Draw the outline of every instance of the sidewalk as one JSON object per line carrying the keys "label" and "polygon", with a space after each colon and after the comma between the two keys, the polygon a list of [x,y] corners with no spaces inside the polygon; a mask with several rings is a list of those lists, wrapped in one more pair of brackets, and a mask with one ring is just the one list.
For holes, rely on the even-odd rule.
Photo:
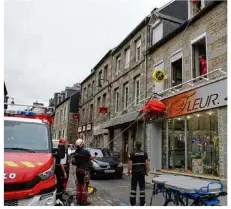
{"label": "sidewalk", "polygon": [[[145,177],[146,183],[148,183],[152,184],[152,179],[155,177],[153,176],[160,175],[162,174],[159,172],[157,172],[151,171],[148,176]],[[127,164],[123,164],[124,170],[123,172],[125,176],[126,174],[127,176],[128,166]],[[223,182],[222,180],[222,184],[224,185],[224,190],[227,191],[227,181],[225,181]]]}

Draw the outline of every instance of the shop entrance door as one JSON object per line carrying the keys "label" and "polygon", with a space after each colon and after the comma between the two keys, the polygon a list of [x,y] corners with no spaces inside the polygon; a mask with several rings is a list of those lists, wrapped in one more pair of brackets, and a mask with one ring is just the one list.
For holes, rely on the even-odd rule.
{"label": "shop entrance door", "polygon": [[151,144],[150,161],[151,163],[150,168],[153,169],[161,169],[162,153],[162,128],[160,123],[152,123],[151,126],[151,131],[152,129],[151,136]]}
{"label": "shop entrance door", "polygon": [[169,120],[168,127],[169,147],[169,168],[178,171],[184,172],[185,170],[185,122],[183,117],[181,118],[180,118]]}
{"label": "shop entrance door", "polygon": [[123,163],[125,163],[125,165],[128,161],[128,136],[129,138],[128,130],[126,130],[123,134]]}

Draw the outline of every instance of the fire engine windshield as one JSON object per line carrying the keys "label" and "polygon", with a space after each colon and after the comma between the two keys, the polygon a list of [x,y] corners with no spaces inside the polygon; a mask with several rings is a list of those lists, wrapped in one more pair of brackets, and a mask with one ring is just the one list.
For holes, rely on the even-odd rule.
{"label": "fire engine windshield", "polygon": [[49,134],[47,126],[44,124],[33,123],[17,121],[4,121],[4,147],[5,151],[14,152],[45,152],[45,153],[49,152]]}

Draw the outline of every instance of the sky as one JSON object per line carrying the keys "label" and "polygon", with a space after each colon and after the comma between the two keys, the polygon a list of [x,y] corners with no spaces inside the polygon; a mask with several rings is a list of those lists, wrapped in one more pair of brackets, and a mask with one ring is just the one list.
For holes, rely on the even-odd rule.
{"label": "sky", "polygon": [[66,86],[73,86],[74,83],[80,82],[89,75],[91,70],[108,51],[118,45],[139,23],[146,16],[156,7],[159,8],[171,0],[164,0],[160,1],[154,0],[5,0],[4,9],[4,78],[8,91],[9,96],[15,98],[15,103],[31,104],[36,101],[41,102],[48,106],[49,98],[53,97],[54,93],[64,90]]}

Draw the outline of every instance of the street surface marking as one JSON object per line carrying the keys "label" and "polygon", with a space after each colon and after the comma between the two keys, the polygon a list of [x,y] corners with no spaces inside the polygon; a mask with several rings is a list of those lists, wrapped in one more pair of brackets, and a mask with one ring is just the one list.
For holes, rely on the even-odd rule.
{"label": "street surface marking", "polygon": [[11,161],[4,161],[4,163],[11,167],[17,167],[19,166],[15,163]]}
{"label": "street surface marking", "polygon": [[23,162],[25,161],[21,162],[23,164],[28,167],[35,167],[34,164],[33,164],[29,162]]}

